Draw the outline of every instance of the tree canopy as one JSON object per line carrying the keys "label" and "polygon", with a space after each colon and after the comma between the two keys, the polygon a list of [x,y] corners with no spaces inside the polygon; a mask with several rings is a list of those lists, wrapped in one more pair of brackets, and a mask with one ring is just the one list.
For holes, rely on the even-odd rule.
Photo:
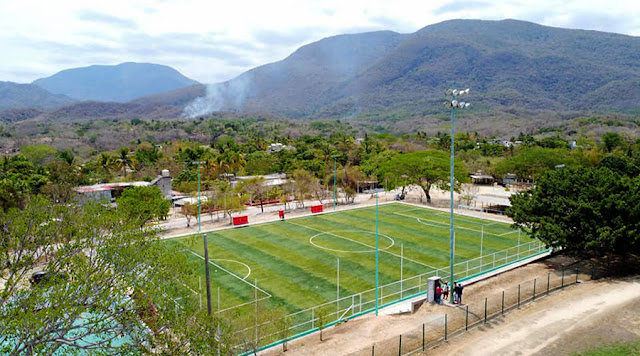
{"label": "tree canopy", "polygon": [[[379,177],[387,179],[391,186],[404,186],[405,182],[418,185],[422,188],[428,201],[431,201],[430,190],[432,186],[444,190],[448,190],[450,173],[450,157],[446,152],[432,150],[430,151],[418,151],[410,153],[400,154],[395,155],[389,160],[381,165],[379,169]],[[468,172],[458,161],[454,161],[454,189],[458,191],[461,183],[468,181]]]}
{"label": "tree canopy", "polygon": [[159,188],[155,186],[137,186],[125,190],[120,198],[117,199],[118,209],[122,211],[126,219],[134,221],[141,226],[154,219],[161,219],[166,217],[171,206],[171,202],[164,198]]}
{"label": "tree canopy", "polygon": [[[157,351],[166,350],[186,354],[204,344],[210,348],[215,342],[212,337],[202,341],[203,334],[195,335],[193,331],[205,328],[213,321],[204,314],[192,319],[197,310],[186,310],[182,313],[174,313],[176,299],[191,297],[190,291],[184,288],[176,288],[175,282],[194,274],[196,270],[183,255],[158,240],[153,230],[143,229],[122,218],[122,212],[91,203],[81,207],[71,204],[53,204],[42,197],[32,197],[22,210],[13,208],[0,212],[0,228],[3,234],[0,249],[0,354],[76,354],[85,352],[113,354],[138,354],[150,352],[152,347]],[[26,281],[32,272],[41,270],[63,278],[52,278],[31,286]]]}
{"label": "tree canopy", "polygon": [[550,171],[544,174],[531,191],[519,193],[511,197],[512,206],[507,211],[507,215],[513,218],[515,224],[530,231],[533,237],[539,239],[550,246],[564,249],[566,253],[581,256],[611,254],[640,253],[640,178],[619,174],[606,167],[598,168],[566,168]]}

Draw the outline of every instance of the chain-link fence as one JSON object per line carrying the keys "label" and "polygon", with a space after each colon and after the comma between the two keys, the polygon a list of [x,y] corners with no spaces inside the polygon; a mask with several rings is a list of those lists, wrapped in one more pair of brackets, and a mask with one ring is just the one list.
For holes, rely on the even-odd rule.
{"label": "chain-link fence", "polygon": [[548,295],[552,292],[591,278],[589,268],[576,267],[575,269],[570,269],[548,273],[537,278],[525,281],[516,286],[512,286],[489,296],[482,300],[467,304],[460,304],[453,308],[441,306],[442,314],[431,316],[419,327],[392,338],[365,347],[359,351],[351,354],[355,356],[376,355],[409,355],[426,350],[456,335],[487,322],[525,304]]}

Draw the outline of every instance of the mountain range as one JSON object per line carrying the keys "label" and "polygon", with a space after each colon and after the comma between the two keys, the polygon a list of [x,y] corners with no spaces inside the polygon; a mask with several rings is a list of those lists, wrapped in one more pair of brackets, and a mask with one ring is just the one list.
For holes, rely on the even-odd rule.
{"label": "mountain range", "polygon": [[516,20],[489,21],[473,20],[451,20],[426,27],[412,34],[400,34],[392,32],[378,32],[330,37],[300,48],[284,60],[253,69],[230,81],[210,87],[208,103],[218,102],[217,108],[247,111],[267,108],[271,112],[288,116],[337,117],[408,112],[414,115],[427,115],[442,112],[443,90],[450,86],[471,87],[473,95],[468,96],[477,107],[505,109],[513,106],[528,110],[587,110],[620,111],[640,108],[640,38],[602,32],[554,28]]}
{"label": "mountain range", "polygon": [[37,80],[33,83],[56,94],[62,94],[76,100],[114,101],[109,103],[85,102],[73,104],[39,114],[42,119],[69,120],[92,117],[127,118],[137,117],[166,118],[204,116],[217,111],[232,111],[239,115],[257,113],[296,118],[352,118],[399,120],[420,117],[443,116],[444,89],[451,86],[471,87],[469,115],[487,116],[503,113],[522,116],[543,112],[637,112],[640,108],[640,38],[603,32],[554,28],[516,20],[489,21],[475,20],[451,20],[428,26],[410,35],[384,31],[334,36],[303,46],[281,61],[254,68],[229,81],[205,86],[189,79],[169,67],[147,64],[126,63],[116,66],[97,66],[63,71],[51,77]]}

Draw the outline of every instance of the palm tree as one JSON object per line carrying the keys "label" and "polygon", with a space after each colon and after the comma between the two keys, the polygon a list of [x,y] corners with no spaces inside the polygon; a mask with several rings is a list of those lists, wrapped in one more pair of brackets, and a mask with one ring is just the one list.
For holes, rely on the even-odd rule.
{"label": "palm tree", "polygon": [[123,177],[126,177],[126,168],[130,166],[132,161],[130,156],[130,152],[128,148],[126,147],[122,147],[118,149],[118,156],[116,160],[118,164],[118,166],[122,168],[123,173]]}

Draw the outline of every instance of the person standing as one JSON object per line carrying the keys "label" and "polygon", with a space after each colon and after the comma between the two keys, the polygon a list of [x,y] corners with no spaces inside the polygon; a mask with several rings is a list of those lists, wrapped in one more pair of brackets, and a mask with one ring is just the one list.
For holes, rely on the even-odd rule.
{"label": "person standing", "polygon": [[452,293],[452,296],[453,304],[456,304],[457,302],[457,293],[458,289],[457,284],[456,282],[453,282],[453,285],[451,289]]}
{"label": "person standing", "polygon": [[449,287],[447,282],[444,282],[443,294],[443,298],[444,300],[448,300],[449,298]]}
{"label": "person standing", "polygon": [[437,304],[441,304],[442,300],[442,296],[443,290],[441,286],[439,285],[437,285],[435,292],[435,300]]}
{"label": "person standing", "polygon": [[457,296],[458,294],[458,304],[462,304],[462,299],[463,289],[464,287],[460,284],[458,284],[458,291]]}

